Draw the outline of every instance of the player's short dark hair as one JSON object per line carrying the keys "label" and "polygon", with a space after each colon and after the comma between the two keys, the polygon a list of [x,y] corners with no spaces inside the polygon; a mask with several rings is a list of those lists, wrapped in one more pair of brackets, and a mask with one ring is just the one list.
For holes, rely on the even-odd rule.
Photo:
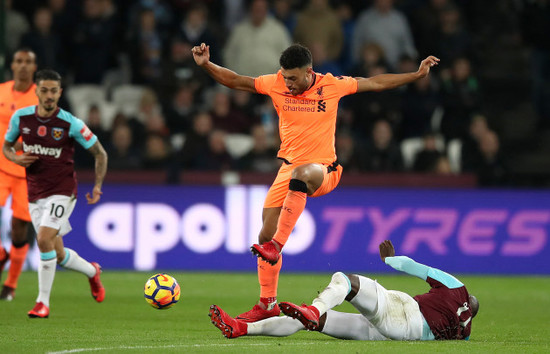
{"label": "player's short dark hair", "polygon": [[29,47],[25,46],[24,47],[20,47],[16,49],[13,53],[13,57],[15,57],[15,54],[19,52],[26,52],[33,53],[35,56],[36,58],[36,55],[33,49]]}
{"label": "player's short dark hair", "polygon": [[45,80],[54,81],[58,81],[61,85],[61,79],[62,81],[61,75],[55,71],[50,69],[44,69],[37,72],[36,71],[35,78],[35,82],[37,85],[41,81]]}
{"label": "player's short dark hair", "polygon": [[288,69],[301,68],[305,66],[312,66],[312,56],[310,50],[306,47],[302,45],[298,44],[293,44],[285,50],[281,54],[279,62],[281,67],[284,69]]}

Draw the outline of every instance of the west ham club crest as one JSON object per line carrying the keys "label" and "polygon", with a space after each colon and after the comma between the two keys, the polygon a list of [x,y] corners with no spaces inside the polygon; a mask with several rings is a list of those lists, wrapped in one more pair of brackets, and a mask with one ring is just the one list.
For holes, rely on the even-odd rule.
{"label": "west ham club crest", "polygon": [[52,128],[52,133],[51,133],[53,138],[57,141],[61,140],[63,138],[64,134],[64,130],[63,128],[59,128],[56,127]]}

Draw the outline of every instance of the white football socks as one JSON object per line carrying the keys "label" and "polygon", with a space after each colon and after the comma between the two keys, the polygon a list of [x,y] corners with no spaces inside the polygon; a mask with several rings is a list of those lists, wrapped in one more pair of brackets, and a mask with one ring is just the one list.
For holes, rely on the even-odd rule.
{"label": "white football socks", "polygon": [[305,329],[301,322],[290,317],[282,316],[280,317],[273,317],[263,320],[255,322],[247,323],[247,335],[252,336],[259,335],[266,336],[283,337],[291,335],[301,330]]}
{"label": "white football socks", "polygon": [[350,282],[346,275],[340,272],[336,272],[338,273],[333,274],[332,279],[328,286],[312,301],[312,306],[316,307],[319,311],[319,315],[321,316],[329,310],[339,305],[343,302],[350,291],[351,287]]}
{"label": "white football socks", "polygon": [[89,278],[93,277],[96,273],[96,268],[89,262],[84,259],[78,255],[78,253],[71,249],[65,247],[65,254],[66,252],[65,259],[59,264],[63,267],[69,269],[85,274]]}
{"label": "white football socks", "polygon": [[[57,263],[56,257],[50,259],[44,260],[41,259],[38,270],[38,277],[39,293],[36,302],[42,302],[45,306],[49,307],[49,303],[50,295],[55,275]],[[54,253],[55,256],[55,250]]]}

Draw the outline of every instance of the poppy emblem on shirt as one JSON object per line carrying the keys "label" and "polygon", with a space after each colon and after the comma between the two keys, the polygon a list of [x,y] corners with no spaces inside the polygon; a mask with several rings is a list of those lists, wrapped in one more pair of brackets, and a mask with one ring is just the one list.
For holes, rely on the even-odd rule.
{"label": "poppy emblem on shirt", "polygon": [[64,135],[64,130],[63,128],[59,128],[55,127],[56,128],[52,128],[52,137],[57,141],[62,139]]}
{"label": "poppy emblem on shirt", "polygon": [[47,132],[47,130],[46,126],[42,125],[38,127],[37,132],[38,136],[42,137],[46,136]]}

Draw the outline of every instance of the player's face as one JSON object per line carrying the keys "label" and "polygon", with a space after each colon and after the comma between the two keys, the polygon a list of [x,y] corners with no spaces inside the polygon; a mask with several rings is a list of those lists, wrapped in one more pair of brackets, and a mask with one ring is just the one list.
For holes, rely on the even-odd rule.
{"label": "player's face", "polygon": [[42,80],[37,83],[36,94],[39,100],[39,104],[45,111],[50,112],[57,108],[57,104],[61,95],[62,90],[59,81],[51,80]]}
{"label": "player's face", "polygon": [[32,80],[33,75],[37,68],[36,63],[36,58],[34,53],[30,51],[19,51],[14,54],[13,60],[11,66],[13,73],[15,81],[23,80],[26,81]]}
{"label": "player's face", "polygon": [[284,79],[286,86],[291,94],[295,96],[301,94],[308,89],[311,84],[312,77],[313,71],[311,67],[304,67],[300,68],[287,69],[281,68],[281,73]]}

